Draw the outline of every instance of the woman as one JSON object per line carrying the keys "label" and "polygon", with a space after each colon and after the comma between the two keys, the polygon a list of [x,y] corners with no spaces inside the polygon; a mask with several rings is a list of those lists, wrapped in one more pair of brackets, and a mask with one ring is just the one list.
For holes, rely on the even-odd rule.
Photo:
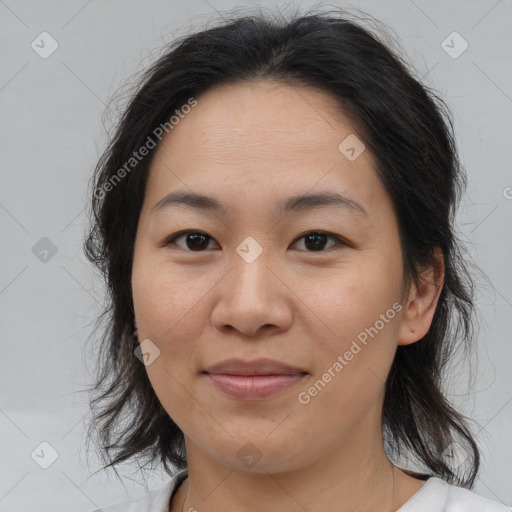
{"label": "woman", "polygon": [[134,503],[107,507],[103,511],[303,511],[337,510],[418,512],[505,511],[507,507],[471,492],[479,467],[479,451],[465,418],[451,406],[441,391],[443,368],[458,343],[468,347],[472,332],[472,288],[453,228],[453,218],[465,181],[457,156],[449,114],[442,100],[415,79],[397,54],[370,31],[335,11],[279,21],[262,16],[243,16],[178,40],[148,71],[123,116],[111,144],[97,166],[93,196],[93,224],[86,243],[86,254],[103,271],[111,298],[106,335],[100,354],[95,423],[108,467],[136,456],[179,470],[166,485]]}

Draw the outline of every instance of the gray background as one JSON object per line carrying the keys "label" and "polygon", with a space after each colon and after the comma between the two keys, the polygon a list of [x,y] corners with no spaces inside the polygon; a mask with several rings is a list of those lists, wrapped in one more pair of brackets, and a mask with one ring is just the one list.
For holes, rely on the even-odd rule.
{"label": "gray background", "polygon": [[[87,395],[83,393],[91,370],[86,341],[102,303],[103,286],[82,254],[88,180],[106,141],[105,129],[112,125],[106,107],[116,90],[157,56],[165,42],[188,31],[189,22],[199,28],[221,10],[252,5],[218,0],[191,0],[187,2],[98,0],[48,1],[0,0],[0,93],[1,157],[0,218],[2,233],[0,296],[2,343],[0,398],[1,460],[0,473],[0,511],[89,511],[112,502],[136,498],[168,480],[164,473],[138,474],[133,466],[125,466],[121,482],[111,473],[96,473],[95,456],[88,466],[85,455],[84,426],[88,414]],[[479,280],[477,302],[481,317],[474,373],[458,365],[451,374],[451,394],[458,406],[479,423],[477,438],[483,453],[483,466],[474,491],[512,506],[512,488],[510,484],[512,399],[511,378],[512,345],[510,335],[512,313],[511,230],[512,209],[511,136],[512,102],[511,63],[512,35],[512,2],[508,0],[456,1],[410,0],[382,2],[368,0],[329,6],[355,6],[383,21],[397,33],[407,57],[427,83],[439,91],[453,111],[461,157],[470,182],[457,218],[461,238],[469,243],[469,255],[489,278]],[[45,60],[30,45],[45,30],[58,42],[58,49]],[[470,44],[467,50],[454,59],[441,44],[455,30]],[[46,440],[59,456],[46,470],[34,461],[48,460],[50,450],[38,446]],[[462,40],[452,36],[448,43],[456,53],[462,49]],[[272,7],[276,2],[260,2],[259,6]],[[301,7],[324,5],[302,2]]]}

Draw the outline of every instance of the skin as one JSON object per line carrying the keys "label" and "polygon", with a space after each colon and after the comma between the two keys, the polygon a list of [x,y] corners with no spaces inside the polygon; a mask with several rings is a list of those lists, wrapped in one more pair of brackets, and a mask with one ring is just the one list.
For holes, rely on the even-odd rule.
{"label": "skin", "polygon": [[[351,162],[337,148],[348,135],[357,133],[331,96],[312,88],[264,81],[216,86],[197,98],[199,104],[163,139],[152,162],[136,237],[132,275],[133,302],[140,341],[149,339],[161,352],[147,368],[148,377],[164,408],[184,433],[188,459],[188,476],[170,504],[170,510],[225,511],[323,511],[328,510],[395,511],[425,483],[398,470],[388,459],[383,448],[381,417],[385,381],[398,346],[421,340],[431,325],[444,274],[443,260],[440,253],[416,286],[404,281],[397,219],[389,196],[376,177],[374,159],[368,148]],[[220,392],[202,372],[207,366],[232,357],[250,360],[266,356],[304,369],[308,374],[296,385],[260,401],[235,400]],[[298,394],[309,389],[366,328],[372,326],[396,303],[403,307],[309,403],[299,403]],[[335,191],[358,201],[368,213],[365,217],[339,205],[284,214],[274,210],[275,203],[298,193]],[[225,215],[181,205],[150,211],[168,193],[179,189],[213,196],[230,209]],[[209,235],[199,252],[186,235],[167,246],[162,244],[172,235],[187,228]],[[249,264],[235,250],[250,235],[264,251]],[[346,244],[327,238],[317,251],[305,234],[321,230],[339,236]],[[261,458],[250,468],[236,455],[247,442]]]}

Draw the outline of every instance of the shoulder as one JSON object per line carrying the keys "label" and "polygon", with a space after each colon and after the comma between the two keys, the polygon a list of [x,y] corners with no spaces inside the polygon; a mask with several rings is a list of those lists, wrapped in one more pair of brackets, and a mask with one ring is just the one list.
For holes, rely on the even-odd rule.
{"label": "shoulder", "polygon": [[488,499],[481,496],[470,490],[443,482],[444,484],[448,486],[448,492],[446,504],[446,512],[510,512],[511,509],[500,502]]}
{"label": "shoulder", "polygon": [[496,501],[485,498],[467,489],[449,483],[437,477],[431,477],[423,486],[398,512],[510,512],[512,509]]}
{"label": "shoulder", "polygon": [[170,499],[172,495],[179,485],[187,477],[187,470],[185,469],[175,474],[166,484],[155,490],[149,492],[137,500],[129,502],[121,502],[106,506],[92,512],[168,512]]}

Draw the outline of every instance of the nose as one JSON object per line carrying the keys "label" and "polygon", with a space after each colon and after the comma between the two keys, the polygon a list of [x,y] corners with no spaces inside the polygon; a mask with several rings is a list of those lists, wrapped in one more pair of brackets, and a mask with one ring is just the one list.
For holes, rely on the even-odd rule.
{"label": "nose", "polygon": [[283,282],[283,278],[263,252],[252,263],[245,260],[236,253],[232,266],[216,288],[217,295],[211,317],[212,324],[218,329],[226,333],[236,331],[250,337],[267,336],[280,332],[289,328],[292,322],[291,291]]}

